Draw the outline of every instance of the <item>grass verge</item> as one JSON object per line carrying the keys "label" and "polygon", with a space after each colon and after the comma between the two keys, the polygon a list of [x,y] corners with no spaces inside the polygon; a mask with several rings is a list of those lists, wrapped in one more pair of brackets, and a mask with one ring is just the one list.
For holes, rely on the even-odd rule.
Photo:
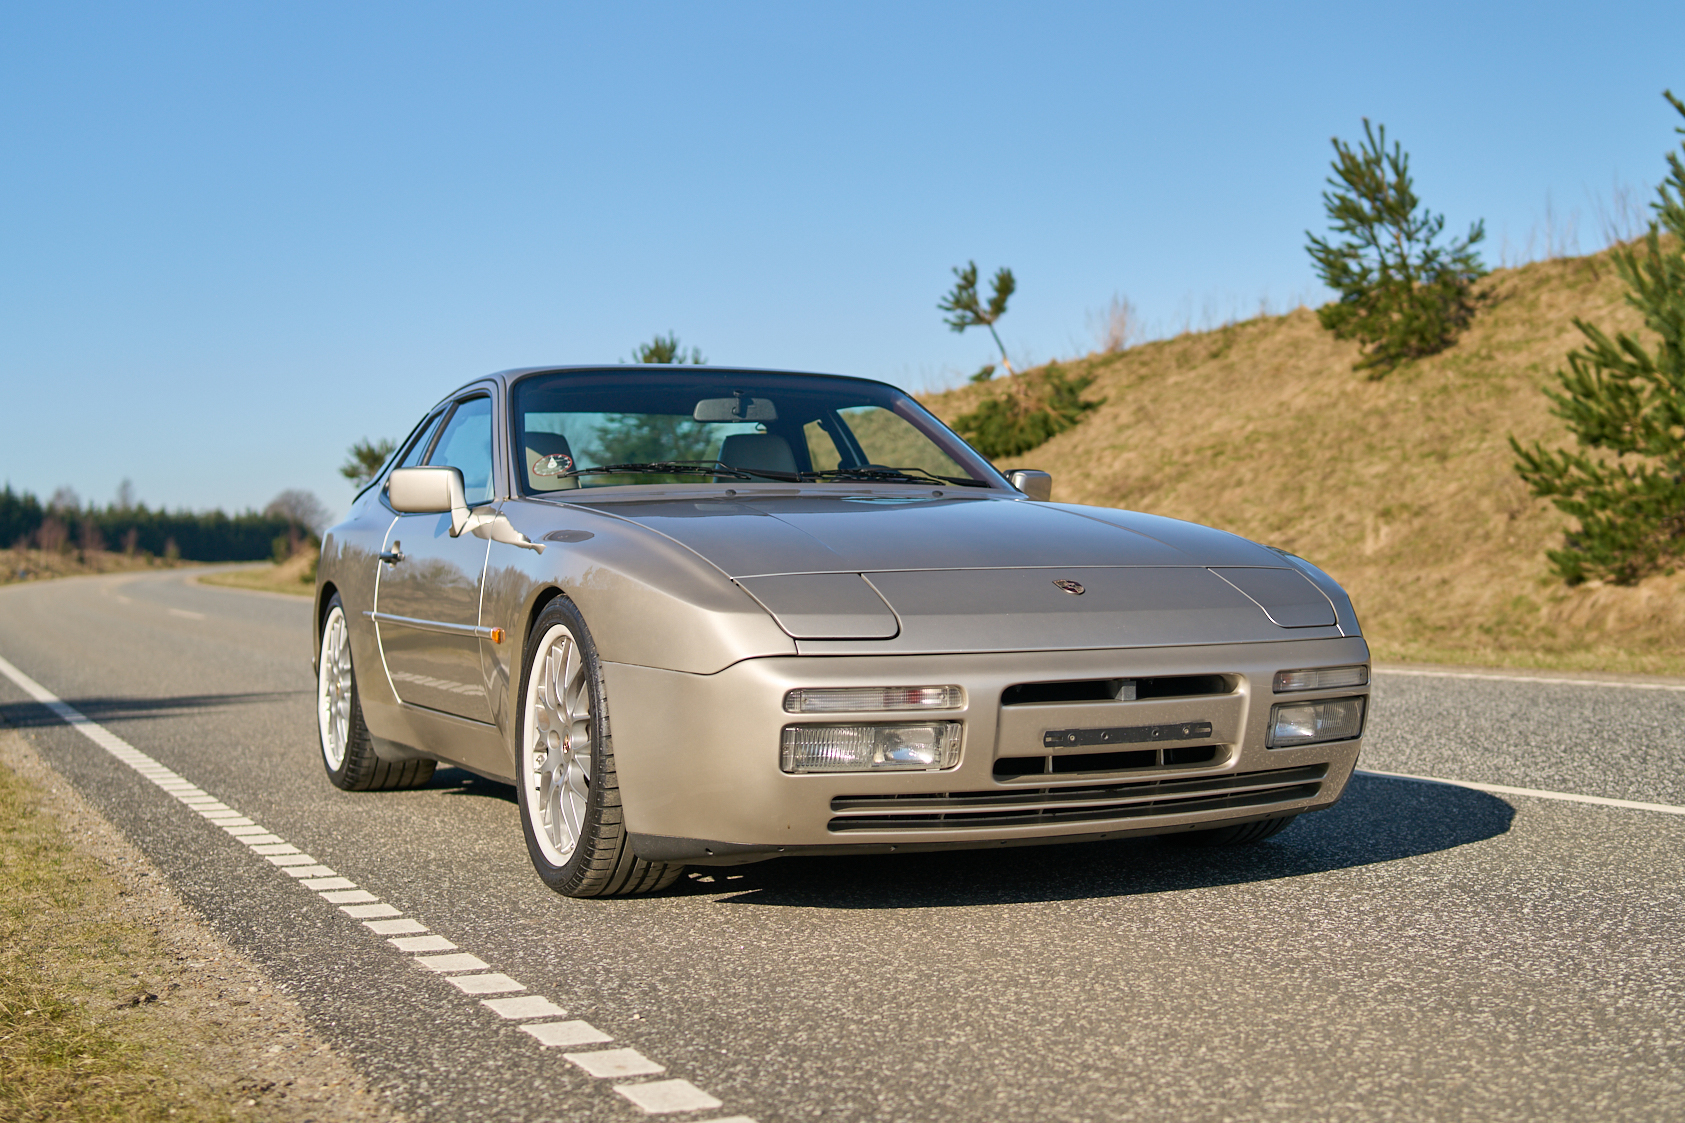
{"label": "grass verge", "polygon": [[25,1123],[72,1121],[385,1120],[396,1116],[343,1061],[310,1034],[297,1007],[175,899],[156,870],[46,766],[17,732],[0,727],[0,1119]]}
{"label": "grass verge", "polygon": [[284,563],[222,570],[202,575],[196,579],[204,584],[305,596],[312,595],[315,587],[317,556],[312,553],[300,553]]}

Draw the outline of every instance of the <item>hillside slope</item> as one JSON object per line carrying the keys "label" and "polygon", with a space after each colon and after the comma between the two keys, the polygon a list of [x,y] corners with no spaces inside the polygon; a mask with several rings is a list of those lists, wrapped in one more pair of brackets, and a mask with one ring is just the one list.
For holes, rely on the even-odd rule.
{"label": "hillside slope", "polygon": [[[1351,592],[1377,658],[1674,673],[1685,672],[1685,576],[1656,577],[1630,589],[1594,584],[1569,589],[1551,574],[1543,550],[1558,545],[1569,519],[1529,494],[1512,470],[1506,436],[1561,445],[1571,440],[1541,391],[1580,338],[1570,321],[1577,315],[1610,330],[1640,326],[1606,253],[1498,271],[1480,285],[1487,304],[1454,348],[1373,382],[1352,371],[1356,345],[1334,341],[1307,308],[1064,363],[1067,370],[1097,375],[1087,396],[1106,400],[1076,428],[1001,467],[1038,467],[1053,473],[1056,500],[1124,507],[1198,521],[1296,552],[1328,570]],[[949,423],[990,388],[969,385],[923,400]]]}

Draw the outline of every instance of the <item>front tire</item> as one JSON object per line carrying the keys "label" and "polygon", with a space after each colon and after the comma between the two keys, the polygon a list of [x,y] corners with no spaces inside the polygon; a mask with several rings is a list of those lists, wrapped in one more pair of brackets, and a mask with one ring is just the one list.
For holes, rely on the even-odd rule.
{"label": "front tire", "polygon": [[678,880],[683,866],[642,861],[631,852],[619,793],[599,658],[582,616],[571,602],[560,596],[545,607],[530,633],[523,670],[518,789],[522,823],[530,858],[541,879],[556,892],[575,897],[628,895],[659,890]]}
{"label": "front tire", "polygon": [[318,662],[318,730],[323,762],[330,782],[345,791],[396,790],[419,787],[431,780],[436,764],[431,760],[384,761],[375,755],[372,738],[363,720],[352,661],[348,625],[340,596],[334,593],[324,618]]}

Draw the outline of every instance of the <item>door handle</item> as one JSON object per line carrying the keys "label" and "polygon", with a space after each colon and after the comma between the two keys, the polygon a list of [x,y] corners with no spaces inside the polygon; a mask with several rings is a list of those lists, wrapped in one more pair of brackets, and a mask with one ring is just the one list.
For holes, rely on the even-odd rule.
{"label": "door handle", "polygon": [[378,555],[379,561],[389,564],[395,564],[404,560],[405,556],[401,550],[401,542],[395,540],[392,544],[392,550]]}

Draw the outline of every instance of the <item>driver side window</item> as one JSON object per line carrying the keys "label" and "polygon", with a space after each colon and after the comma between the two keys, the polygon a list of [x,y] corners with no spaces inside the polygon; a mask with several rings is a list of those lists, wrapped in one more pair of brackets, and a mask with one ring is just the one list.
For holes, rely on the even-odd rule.
{"label": "driver side window", "polygon": [[462,472],[466,501],[471,506],[486,503],[492,498],[492,419],[491,400],[485,396],[459,402],[441,433],[427,462],[429,466],[449,466],[458,468]]}

